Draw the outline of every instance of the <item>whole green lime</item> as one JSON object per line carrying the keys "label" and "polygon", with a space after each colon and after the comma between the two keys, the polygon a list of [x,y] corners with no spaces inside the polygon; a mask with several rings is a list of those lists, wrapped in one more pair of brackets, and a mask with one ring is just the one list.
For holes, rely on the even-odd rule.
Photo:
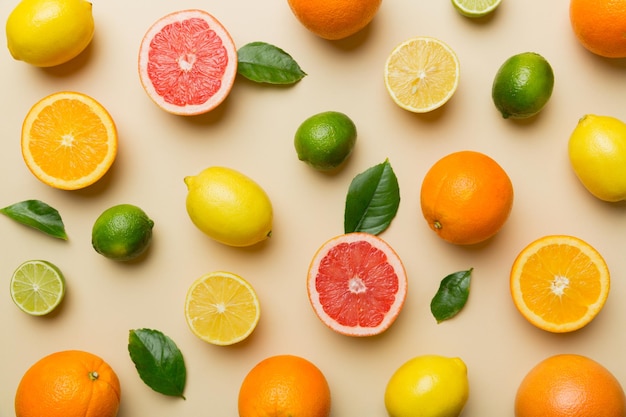
{"label": "whole green lime", "polygon": [[318,170],[327,171],[339,167],[350,156],[356,143],[357,131],[354,122],[344,113],[333,111],[328,111],[313,115],[305,120],[298,128],[295,134],[294,143],[298,158]]}
{"label": "whole green lime", "polygon": [[127,261],[137,258],[145,252],[151,243],[154,223],[141,208],[130,204],[121,204],[109,208],[100,215],[95,222],[92,229],[92,246],[100,254],[110,259],[121,261]]}
{"label": "whole green lime", "polygon": [[551,97],[554,85],[554,75],[552,67],[545,58],[535,52],[525,52],[510,57],[501,66],[496,74],[492,88],[492,98],[495,105],[504,118],[524,119],[535,115],[543,109]]}

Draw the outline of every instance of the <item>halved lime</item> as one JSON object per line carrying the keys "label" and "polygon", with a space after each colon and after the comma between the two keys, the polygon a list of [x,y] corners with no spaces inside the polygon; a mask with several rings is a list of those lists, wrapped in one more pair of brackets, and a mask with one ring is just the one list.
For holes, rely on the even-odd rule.
{"label": "halved lime", "polygon": [[16,305],[23,311],[31,315],[40,316],[47,314],[54,310],[61,302],[65,294],[65,280],[59,268],[47,261],[41,260],[30,260],[21,264],[14,272],[10,282],[10,290],[11,296]]}
{"label": "halved lime", "polygon": [[453,5],[458,12],[465,16],[475,18],[486,16],[492,12],[498,7],[502,0],[452,0]]}

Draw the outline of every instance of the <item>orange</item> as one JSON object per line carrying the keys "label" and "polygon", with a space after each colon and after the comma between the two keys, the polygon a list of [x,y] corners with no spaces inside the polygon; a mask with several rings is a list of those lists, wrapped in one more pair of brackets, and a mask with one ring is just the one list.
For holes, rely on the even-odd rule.
{"label": "orange", "polygon": [[291,9],[293,13],[303,26],[313,33],[324,39],[331,40],[336,40],[343,39],[355,34],[363,29],[372,21],[380,6],[382,0],[288,0]]}
{"label": "orange", "polygon": [[56,92],[42,99],[33,106],[25,117],[22,128],[21,147],[24,160],[31,172],[44,183],[53,187],[66,190],[74,190],[84,188],[96,182],[109,170],[117,155],[118,139],[115,123],[106,109],[94,99],[84,94],[76,92]]}
{"label": "orange", "polygon": [[373,336],[381,333],[391,326],[399,314],[404,304],[407,292],[407,275],[401,259],[389,244],[373,234],[356,232],[340,235],[329,240],[318,249],[310,264],[307,279],[308,297],[315,313],[326,326],[339,333],[349,336]]}
{"label": "orange", "polygon": [[141,84],[148,95],[158,107],[170,113],[180,115],[196,115],[208,112],[223,102],[231,91],[237,72],[237,50],[229,32],[214,16],[202,10],[192,9],[174,12],[160,18],[148,29],[143,38],[139,49],[138,67]]}
{"label": "orange", "polygon": [[574,33],[579,42],[587,49],[593,53],[607,58],[622,58],[626,57],[626,16],[626,0],[571,0],[569,11],[570,22]]}
{"label": "orange", "polygon": [[608,268],[602,256],[591,245],[576,237],[561,235],[550,235],[537,239],[522,250],[514,261],[510,276],[510,289],[515,306],[530,323],[544,330],[560,333],[573,331],[582,328],[595,318],[605,304],[610,288],[610,276]]}
{"label": "orange", "polygon": [[480,243],[495,235],[504,225],[511,212],[514,196],[513,188],[510,178],[500,165],[490,157],[482,153],[473,151],[460,151],[449,154],[437,161],[426,174],[422,183],[420,197],[421,210],[429,226],[439,237],[453,244],[467,245]]}
{"label": "orange", "polygon": [[515,417],[623,417],[626,413],[626,398],[622,387],[614,375],[607,369],[596,361],[584,356],[573,354],[559,354],[545,359],[532,368],[519,385],[515,399]]}
{"label": "orange", "polygon": [[239,417],[285,417],[289,416],[300,417],[326,417],[330,416],[331,400],[331,395],[328,383],[320,369],[308,360],[298,356],[290,355],[278,355],[264,359],[251,369],[244,379],[240,388],[238,399],[238,405]]}
{"label": "orange", "polygon": [[120,384],[117,376],[113,370],[102,358],[87,352],[75,350],[55,352],[44,357],[29,368],[23,376],[18,386],[15,398],[15,417],[113,417],[117,415],[120,402]]}

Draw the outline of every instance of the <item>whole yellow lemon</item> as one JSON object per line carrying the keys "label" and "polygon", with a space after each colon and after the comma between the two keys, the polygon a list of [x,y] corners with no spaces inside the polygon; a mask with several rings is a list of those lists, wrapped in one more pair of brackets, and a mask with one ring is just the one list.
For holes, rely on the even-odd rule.
{"label": "whole yellow lemon", "polygon": [[384,400],[387,411],[390,417],[459,417],[469,397],[469,384],[466,365],[460,358],[435,355],[423,355],[412,358],[399,367],[394,373],[387,384]]}
{"label": "whole yellow lemon", "polygon": [[92,4],[85,0],[22,0],[11,12],[6,23],[6,30],[7,46],[13,58],[40,67],[49,67],[59,65],[69,61],[81,53],[91,42],[94,32],[94,21],[92,13]]}
{"label": "whole yellow lemon", "polygon": [[188,176],[183,179],[188,188],[186,203],[187,212],[193,223],[202,231],[210,237],[217,241],[227,245],[240,247],[253,245],[270,237],[272,229],[273,211],[271,202],[267,194],[260,185],[247,176],[231,168],[215,166],[206,169],[196,176]]}
{"label": "whole yellow lemon", "polygon": [[581,118],[570,136],[568,150],[571,165],[576,175],[587,190],[596,197],[604,201],[613,202],[621,201],[626,199],[626,124],[615,117],[589,114]]}

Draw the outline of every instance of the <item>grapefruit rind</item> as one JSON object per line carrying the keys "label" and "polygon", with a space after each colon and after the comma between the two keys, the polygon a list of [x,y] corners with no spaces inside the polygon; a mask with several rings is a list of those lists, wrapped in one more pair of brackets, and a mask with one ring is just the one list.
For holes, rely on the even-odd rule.
{"label": "grapefruit rind", "polygon": [[[605,261],[599,252],[589,244],[576,237],[564,235],[553,235],[540,238],[527,245],[517,256],[512,267],[510,277],[510,291],[514,304],[523,317],[533,325],[540,329],[554,333],[565,333],[574,331],[582,328],[591,322],[599,313],[605,304],[610,288],[610,273]],[[523,272],[524,265],[530,257],[535,256],[538,250],[549,245],[570,246],[580,251],[580,256],[586,256],[593,265],[597,268],[600,279],[600,289],[596,300],[588,305],[581,305],[578,307],[586,309],[578,320],[562,323],[557,323],[546,319],[545,315],[539,314],[531,303],[537,301],[524,295],[521,285],[521,276]],[[572,297],[583,298],[576,294]]]}
{"label": "grapefruit rind", "polygon": [[[327,327],[340,334],[348,336],[360,337],[375,336],[385,331],[393,324],[400,312],[406,299],[408,283],[406,271],[400,258],[391,246],[380,238],[372,234],[359,232],[355,232],[337,236],[329,240],[318,249],[310,264],[307,279],[307,291],[309,300],[316,315]],[[354,326],[349,326],[341,324],[327,313],[320,300],[320,294],[316,287],[317,275],[320,265],[331,249],[342,243],[354,243],[361,241],[367,242],[374,248],[383,252],[386,256],[386,262],[393,268],[397,281],[397,289],[394,302],[388,308],[382,321],[376,327]]]}
{"label": "grapefruit rind", "polygon": [[[236,77],[238,64],[236,47],[231,36],[224,26],[211,13],[198,9],[189,9],[170,13],[157,20],[148,30],[143,37],[139,51],[138,64],[139,77],[143,88],[154,103],[159,107],[169,113],[177,115],[190,116],[203,114],[212,110],[222,103],[230,93]],[[192,19],[201,19],[207,23],[211,32],[218,36],[226,52],[228,60],[219,80],[212,75],[201,74],[207,81],[220,83],[219,89],[203,103],[180,105],[166,101],[157,90],[148,69],[150,58],[151,44],[153,39],[160,34],[165,27],[172,24],[184,22]],[[176,61],[172,56],[169,63],[172,67],[177,65],[183,55],[187,57],[194,55],[194,51],[177,51]],[[181,71],[189,71],[189,66],[193,68],[193,63],[187,63],[188,68]],[[209,68],[209,73],[214,73],[215,68]]]}

